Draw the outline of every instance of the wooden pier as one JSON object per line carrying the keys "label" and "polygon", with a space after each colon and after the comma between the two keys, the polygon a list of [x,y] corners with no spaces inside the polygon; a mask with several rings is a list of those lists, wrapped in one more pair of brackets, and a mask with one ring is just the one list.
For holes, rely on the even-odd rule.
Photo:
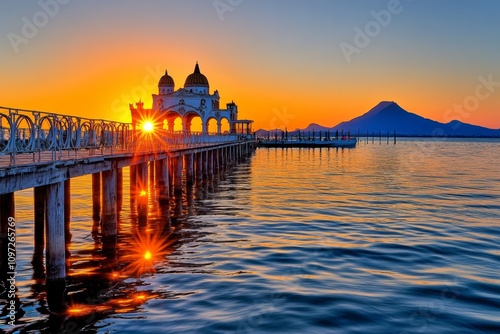
{"label": "wooden pier", "polygon": [[[46,285],[48,306],[52,312],[65,311],[66,244],[71,236],[71,179],[85,175],[92,174],[92,211],[88,214],[100,222],[100,230],[104,248],[115,248],[118,233],[117,222],[123,194],[123,168],[130,167],[130,191],[135,195],[147,192],[148,172],[156,181],[156,194],[161,205],[167,205],[171,196],[182,193],[185,187],[213,176],[223,169],[252,154],[257,144],[252,136],[238,134],[216,135],[171,132],[160,130],[147,134],[133,130],[129,124],[95,120],[87,120],[71,116],[37,113],[29,115],[16,112],[0,113],[0,204],[1,266],[2,280],[6,279],[3,275],[16,270],[8,267],[10,263],[7,248],[11,220],[15,219],[15,209],[14,192],[33,187],[34,209],[34,258],[42,259],[45,248]],[[139,225],[146,223],[148,213],[147,200],[136,200]]]}

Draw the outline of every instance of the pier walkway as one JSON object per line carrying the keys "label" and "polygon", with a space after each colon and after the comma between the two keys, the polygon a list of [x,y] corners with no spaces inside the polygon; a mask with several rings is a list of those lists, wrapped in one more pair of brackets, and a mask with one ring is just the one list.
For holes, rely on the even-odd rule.
{"label": "pier walkway", "polygon": [[[123,168],[130,168],[130,192],[136,194],[147,192],[148,173],[155,176],[158,202],[168,205],[171,193],[182,194],[184,186],[209,178],[253,152],[256,146],[255,138],[247,134],[231,133],[223,135],[215,135],[203,133],[164,131],[159,124],[151,124],[143,129],[134,129],[131,124],[104,120],[18,109],[0,107],[0,267],[1,278],[5,283],[15,271],[15,245],[10,238],[15,229],[12,223],[15,219],[15,207],[14,192],[25,189],[34,188],[34,256],[45,257],[47,296],[50,311],[59,312],[65,309],[64,297],[66,270],[65,244],[70,237],[71,209],[70,197],[71,178],[92,174],[92,218],[99,220],[103,246],[115,247],[117,238],[117,218],[123,191]],[[137,205],[138,221],[147,221],[147,203],[138,196]]]}

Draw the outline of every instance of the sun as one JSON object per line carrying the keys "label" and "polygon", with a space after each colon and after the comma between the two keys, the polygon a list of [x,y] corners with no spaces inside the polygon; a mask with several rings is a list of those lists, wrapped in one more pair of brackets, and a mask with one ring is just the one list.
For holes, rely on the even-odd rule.
{"label": "sun", "polygon": [[154,126],[152,122],[150,121],[146,121],[145,123],[144,121],[143,128],[142,126],[143,130],[143,131],[148,132],[152,132],[154,130]]}

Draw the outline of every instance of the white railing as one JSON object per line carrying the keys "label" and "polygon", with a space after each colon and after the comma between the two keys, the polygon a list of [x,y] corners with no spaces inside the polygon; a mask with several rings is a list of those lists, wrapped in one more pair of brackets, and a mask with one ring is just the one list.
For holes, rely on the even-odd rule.
{"label": "white railing", "polygon": [[132,129],[132,124],[98,119],[94,119],[28,110],[0,107],[0,157],[10,156],[9,165],[16,166],[16,157],[22,155],[32,155],[32,162],[61,160],[65,154],[69,157],[72,155],[76,156],[83,151],[88,152],[89,155],[99,155],[112,154],[120,152],[154,152],[160,150],[186,149],[205,145],[229,143],[245,139],[237,134],[226,134],[222,135],[184,132],[174,132],[163,130],[158,130],[148,133]]}

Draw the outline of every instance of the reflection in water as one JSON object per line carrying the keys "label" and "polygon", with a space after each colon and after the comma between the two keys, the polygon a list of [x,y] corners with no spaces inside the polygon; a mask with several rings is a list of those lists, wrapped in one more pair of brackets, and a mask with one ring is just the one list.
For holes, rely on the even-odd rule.
{"label": "reflection in water", "polygon": [[[178,243],[180,236],[188,242],[203,236],[189,226],[187,218],[196,213],[196,201],[206,198],[212,192],[218,190],[218,178],[213,178],[185,187],[183,193],[170,197],[170,203],[161,206],[156,197],[156,180],[149,177],[149,187],[145,185],[139,189],[130,188],[130,194],[124,193],[124,197],[129,196],[130,208],[124,208],[118,214],[118,226],[119,234],[117,238],[105,238],[100,235],[100,219],[94,219],[89,227],[90,233],[89,238],[93,241],[92,248],[88,248],[88,239],[85,247],[71,244],[71,237],[66,245],[67,255],[67,269],[66,290],[59,289],[63,284],[55,284],[45,285],[45,270],[43,253],[35,253],[32,260],[33,280],[30,290],[30,299],[37,300],[39,304],[38,311],[49,316],[37,321],[31,321],[23,327],[26,331],[35,330],[50,333],[76,333],[80,331],[87,333],[96,333],[100,330],[95,323],[112,315],[139,312],[142,305],[149,300],[174,298],[176,294],[165,289],[159,292],[149,288],[148,278],[155,274],[158,266],[165,267],[173,250],[179,247]],[[46,301],[48,291],[52,298],[60,299],[62,305],[68,306],[65,313],[50,313]],[[124,176],[124,182],[128,184],[128,177]],[[179,266],[173,262],[172,267]],[[221,177],[225,177],[225,173],[221,173]]]}

